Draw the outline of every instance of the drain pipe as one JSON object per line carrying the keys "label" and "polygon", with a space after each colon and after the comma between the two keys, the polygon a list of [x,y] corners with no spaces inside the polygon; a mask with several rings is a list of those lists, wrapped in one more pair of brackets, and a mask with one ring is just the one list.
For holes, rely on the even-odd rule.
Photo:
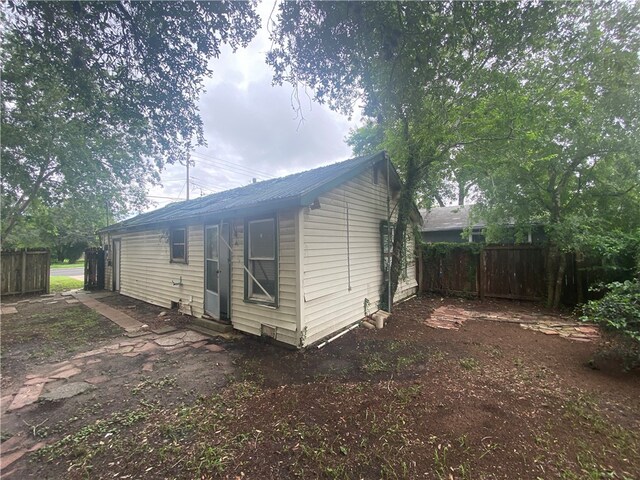
{"label": "drain pipe", "polygon": [[332,337],[324,342],[320,344],[319,344],[317,348],[320,349],[322,348],[329,343],[339,338],[354,329],[359,326],[359,322],[353,325],[345,330]]}
{"label": "drain pipe", "polygon": [[387,219],[388,217],[387,226],[387,250],[390,255],[390,260],[388,263],[388,304],[387,306],[389,313],[392,313],[392,306],[391,283],[391,273],[393,260],[394,256],[391,250],[392,241],[391,238],[391,223],[390,200],[390,166],[389,168],[390,161],[385,153],[384,157],[386,162],[387,172]]}

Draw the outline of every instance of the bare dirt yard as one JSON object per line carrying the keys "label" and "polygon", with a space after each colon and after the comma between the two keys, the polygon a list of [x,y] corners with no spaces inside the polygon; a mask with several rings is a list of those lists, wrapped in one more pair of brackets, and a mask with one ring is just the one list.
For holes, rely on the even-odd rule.
{"label": "bare dirt yard", "polygon": [[[79,342],[48,335],[76,304],[55,312],[49,323],[40,321],[42,312],[33,306],[18,308],[18,313],[2,317],[3,402],[2,411],[3,460],[15,443],[31,450],[5,468],[2,478],[244,478],[267,479],[300,478],[440,478],[444,479],[519,478],[640,478],[640,371],[625,372],[616,360],[598,357],[599,341],[522,328],[518,322],[526,316],[544,316],[548,329],[555,328],[553,316],[531,305],[424,297],[400,304],[384,330],[356,329],[322,348],[293,351],[245,337],[205,339],[184,336],[184,318],[157,317],[161,310],[117,295],[101,299],[160,332],[129,339],[98,314],[86,331],[74,333]],[[6,404],[32,375],[53,375],[51,361],[81,372],[43,384],[45,393],[73,383],[96,381],[92,388],[64,400],[41,400],[9,412]],[[433,310],[446,311],[490,312],[461,322],[458,329],[430,328]],[[41,334],[28,337],[18,333],[26,322]],[[53,352],[41,359],[26,351]],[[568,317],[556,320],[565,329]]]}

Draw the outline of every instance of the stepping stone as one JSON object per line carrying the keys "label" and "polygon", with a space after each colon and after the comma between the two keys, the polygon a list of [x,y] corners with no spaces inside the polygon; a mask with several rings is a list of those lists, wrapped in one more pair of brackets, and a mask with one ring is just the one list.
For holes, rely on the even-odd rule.
{"label": "stepping stone", "polygon": [[71,300],[66,300],[66,303],[69,304],[75,304],[80,303],[79,300],[73,299],[69,299]]}
{"label": "stepping stone", "polygon": [[81,372],[80,368],[74,368],[76,367],[65,370],[64,370],[59,373],[52,375],[51,374],[51,378],[58,379],[67,379],[80,373],[82,373]]}
{"label": "stepping stone", "polygon": [[22,449],[14,452],[3,455],[0,458],[0,470],[4,474],[6,474],[6,468],[13,463],[19,459],[27,453],[27,449]]}
{"label": "stepping stone", "polygon": [[27,386],[34,385],[40,383],[47,383],[53,381],[49,378],[43,377],[37,377],[35,378],[29,379],[24,382],[24,385]]}
{"label": "stepping stone", "polygon": [[197,348],[196,349],[201,347],[207,344],[207,342],[206,340],[198,342],[194,343],[193,342],[190,346],[193,348]]}
{"label": "stepping stone", "polygon": [[13,314],[17,313],[17,311],[16,307],[10,306],[12,307],[6,306],[2,306],[0,310],[0,313],[3,315]]}
{"label": "stepping stone", "polygon": [[129,338],[135,338],[147,335],[150,335],[151,333],[150,331],[146,331],[138,330],[140,331],[126,332],[125,335]]}
{"label": "stepping stone", "polygon": [[45,294],[39,296],[42,298],[51,298],[55,296],[55,294],[53,293],[48,293],[50,294]]}
{"label": "stepping stone", "polygon": [[95,388],[88,383],[84,382],[71,382],[58,387],[42,395],[41,398],[44,400],[53,401],[66,399],[81,394]]}
{"label": "stepping stone", "polygon": [[143,365],[142,370],[142,371],[146,372],[150,372],[153,371],[153,362],[147,362]]}
{"label": "stepping stone", "polygon": [[135,357],[141,354],[139,353],[141,352],[126,352],[128,353],[124,353],[123,356],[128,357]]}
{"label": "stepping stone", "polygon": [[35,403],[38,399],[42,391],[45,384],[43,383],[33,385],[25,386],[21,387],[16,395],[13,400],[7,411],[11,411],[19,409],[31,404]]}
{"label": "stepping stone", "polygon": [[9,394],[11,395],[7,395],[0,398],[0,411],[4,412],[6,409],[11,403],[13,399],[13,394]]}
{"label": "stepping stone", "polygon": [[205,336],[201,334],[191,331],[187,331],[183,337],[182,336],[182,340],[186,343],[189,343],[200,342],[204,340],[208,340],[208,337]]}
{"label": "stepping stone", "polygon": [[114,352],[112,353],[125,354],[130,353],[133,351],[134,347],[132,346],[124,346],[119,348]]}
{"label": "stepping stone", "polygon": [[224,351],[224,348],[218,345],[214,344],[209,344],[211,345],[205,345],[207,346],[203,347],[212,352],[220,352]]}
{"label": "stepping stone", "polygon": [[104,348],[101,348],[97,349],[78,354],[71,358],[76,359],[84,358],[97,355],[104,353],[105,353],[106,349]]}
{"label": "stepping stone", "polygon": [[172,354],[182,352],[189,350],[190,350],[190,346],[188,344],[187,346],[183,346],[175,348],[168,349],[167,352],[168,354]]}
{"label": "stepping stone", "polygon": [[175,327],[171,326],[164,326],[159,328],[150,330],[154,333],[159,334],[164,334],[173,332],[177,330]]}
{"label": "stepping stone", "polygon": [[15,435],[1,443],[2,453],[8,453],[13,451],[19,448],[23,443],[23,439],[20,435]]}
{"label": "stepping stone", "polygon": [[94,385],[106,382],[109,378],[108,376],[104,375],[99,375],[101,376],[97,376],[85,379],[85,382]]}
{"label": "stepping stone", "polygon": [[177,345],[180,343],[182,343],[182,339],[175,336],[169,336],[165,337],[161,337],[154,340],[156,344],[157,344],[163,347],[169,347]]}
{"label": "stepping stone", "polygon": [[32,452],[36,451],[46,446],[46,442],[39,442],[35,444],[27,449],[27,452],[31,453]]}
{"label": "stepping stone", "polygon": [[48,305],[56,304],[59,302],[57,301],[48,301],[44,303]]}
{"label": "stepping stone", "polygon": [[102,362],[102,359],[98,358],[94,358],[86,361],[86,365],[94,364],[97,363]]}
{"label": "stepping stone", "polygon": [[152,342],[148,342],[143,345],[144,346],[134,348],[133,353],[141,353],[148,352],[156,350],[161,347]]}

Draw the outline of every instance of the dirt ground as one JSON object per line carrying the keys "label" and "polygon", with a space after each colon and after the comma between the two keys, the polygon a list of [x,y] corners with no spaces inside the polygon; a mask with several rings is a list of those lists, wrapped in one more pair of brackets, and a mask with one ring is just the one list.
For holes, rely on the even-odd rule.
{"label": "dirt ground", "polygon": [[[82,379],[107,378],[94,389],[60,402],[39,402],[2,415],[3,447],[15,437],[41,447],[9,465],[2,478],[446,478],[568,478],[640,478],[640,371],[625,372],[617,360],[599,356],[600,343],[572,340],[521,328],[518,324],[468,319],[456,330],[433,329],[424,324],[436,307],[448,306],[500,313],[504,316],[549,313],[529,304],[472,301],[424,297],[400,304],[384,330],[356,329],[322,348],[291,351],[250,338],[195,340],[187,346],[154,348],[134,356],[104,352],[94,357],[100,362],[80,364]],[[3,394],[19,387],[30,371],[45,368],[25,357],[15,334],[8,331],[5,323],[19,319],[2,320]],[[155,328],[182,323],[184,317],[157,317],[161,310],[121,296],[100,299]],[[129,339],[99,321],[93,328],[96,340],[90,348],[118,344],[118,349],[140,349],[176,334],[172,331],[143,342],[142,337]],[[56,355],[45,361],[70,362],[79,350],[56,349]],[[25,322],[38,314],[35,310],[17,309]],[[155,354],[152,371],[143,369]]]}

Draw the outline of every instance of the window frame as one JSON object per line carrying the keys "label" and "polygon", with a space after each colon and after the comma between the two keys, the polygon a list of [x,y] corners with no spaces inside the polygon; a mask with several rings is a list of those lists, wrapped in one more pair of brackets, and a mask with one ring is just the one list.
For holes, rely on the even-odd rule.
{"label": "window frame", "polygon": [[[246,218],[244,224],[244,230],[243,234],[244,240],[244,266],[246,269],[244,272],[244,302],[278,308],[279,304],[279,224],[277,215],[270,215],[251,218]],[[273,259],[262,257],[250,258],[250,225],[254,223],[266,222],[271,220],[274,230],[274,251]],[[252,280],[247,271],[251,271],[251,260],[256,261],[274,261],[274,267],[275,279],[274,277],[275,289],[272,301],[265,297],[260,289],[260,295],[256,296],[252,291]]]}
{"label": "window frame", "polygon": [[[188,264],[188,226],[182,226],[180,227],[171,227],[169,234],[169,253],[170,263],[181,264]],[[182,245],[184,249],[184,258],[174,257],[174,245]],[[184,242],[180,243],[176,243],[174,237],[176,232],[182,230],[184,233]]]}

